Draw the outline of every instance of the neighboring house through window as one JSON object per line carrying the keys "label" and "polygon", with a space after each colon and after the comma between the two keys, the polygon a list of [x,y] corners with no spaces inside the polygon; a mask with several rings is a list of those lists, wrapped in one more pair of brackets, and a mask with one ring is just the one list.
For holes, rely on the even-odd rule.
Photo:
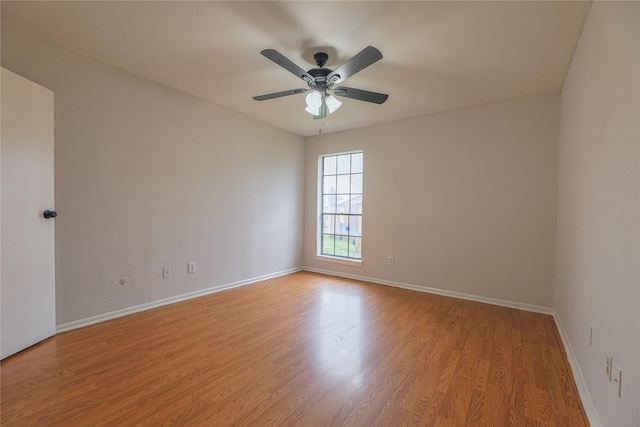
{"label": "neighboring house through window", "polygon": [[319,251],[321,255],[361,261],[362,233],[363,162],[363,152],[355,152],[327,155],[321,156],[320,164],[321,168],[320,178],[321,198],[321,223]]}

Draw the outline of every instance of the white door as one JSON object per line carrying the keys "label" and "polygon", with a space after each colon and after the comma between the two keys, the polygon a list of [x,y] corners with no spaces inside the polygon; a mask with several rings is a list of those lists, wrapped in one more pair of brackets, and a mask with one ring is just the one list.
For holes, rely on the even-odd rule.
{"label": "white door", "polygon": [[53,92],[3,68],[1,72],[1,138],[0,142],[1,164],[1,205],[0,213],[1,227],[0,270],[1,358],[5,358],[50,336],[55,333],[55,289],[54,218],[44,219],[44,210],[54,211],[54,115]]}

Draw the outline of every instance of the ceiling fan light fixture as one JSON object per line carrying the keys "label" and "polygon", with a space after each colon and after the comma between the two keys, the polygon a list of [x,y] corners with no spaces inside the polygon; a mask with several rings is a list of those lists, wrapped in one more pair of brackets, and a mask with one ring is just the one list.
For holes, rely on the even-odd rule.
{"label": "ceiling fan light fixture", "polygon": [[325,118],[329,114],[337,110],[343,103],[331,95],[325,97],[320,91],[312,91],[305,98],[307,106],[305,110],[316,118]]}
{"label": "ceiling fan light fixture", "polygon": [[318,91],[312,91],[305,97],[307,106],[304,110],[315,116],[319,115],[321,106],[323,102],[321,93]]}
{"label": "ceiling fan light fixture", "polygon": [[307,112],[315,116],[319,115],[320,109],[319,105],[318,107],[307,106],[305,109]]}
{"label": "ceiling fan light fixture", "polygon": [[332,113],[338,109],[342,104],[342,102],[340,101],[332,95],[329,95],[326,99],[326,104],[330,114],[331,113]]}
{"label": "ceiling fan light fixture", "polygon": [[321,105],[318,111],[318,114],[314,114],[314,120],[322,119],[326,118],[328,114],[328,110],[326,102],[323,100]]}

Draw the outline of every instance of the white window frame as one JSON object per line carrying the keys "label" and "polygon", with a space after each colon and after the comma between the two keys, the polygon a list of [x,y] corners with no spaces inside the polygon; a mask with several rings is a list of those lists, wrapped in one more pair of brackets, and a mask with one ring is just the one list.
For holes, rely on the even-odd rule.
{"label": "white window frame", "polygon": [[[361,267],[363,263],[363,247],[360,248],[360,259],[337,256],[322,253],[323,217],[323,176],[324,158],[349,154],[355,154],[362,153],[364,162],[364,154],[363,150],[355,150],[344,152],[322,154],[318,156],[317,198],[317,217],[316,240],[317,245],[316,256],[316,260],[332,263],[340,264],[355,267]],[[362,196],[364,200],[364,181],[363,183]],[[363,165],[363,181],[364,179],[364,163]]]}

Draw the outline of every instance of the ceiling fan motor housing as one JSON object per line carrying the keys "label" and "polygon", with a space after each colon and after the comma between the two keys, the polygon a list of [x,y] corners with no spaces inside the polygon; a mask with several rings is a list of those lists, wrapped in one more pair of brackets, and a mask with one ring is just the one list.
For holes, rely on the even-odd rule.
{"label": "ceiling fan motor housing", "polygon": [[324,67],[328,59],[328,55],[323,52],[318,52],[313,56],[318,68],[314,68],[308,71],[307,74],[313,77],[314,81],[306,81],[311,89],[319,87],[327,89],[331,88],[341,77],[337,75],[333,75],[329,82],[326,77],[334,71]]}
{"label": "ceiling fan motor housing", "polygon": [[312,76],[315,80],[316,85],[323,86],[325,86],[327,82],[326,83],[326,78],[333,70],[326,68],[315,68],[308,71],[308,74]]}
{"label": "ceiling fan motor housing", "polygon": [[322,68],[326,63],[328,59],[328,54],[327,54],[323,52],[318,52],[314,54],[314,59],[318,67]]}

